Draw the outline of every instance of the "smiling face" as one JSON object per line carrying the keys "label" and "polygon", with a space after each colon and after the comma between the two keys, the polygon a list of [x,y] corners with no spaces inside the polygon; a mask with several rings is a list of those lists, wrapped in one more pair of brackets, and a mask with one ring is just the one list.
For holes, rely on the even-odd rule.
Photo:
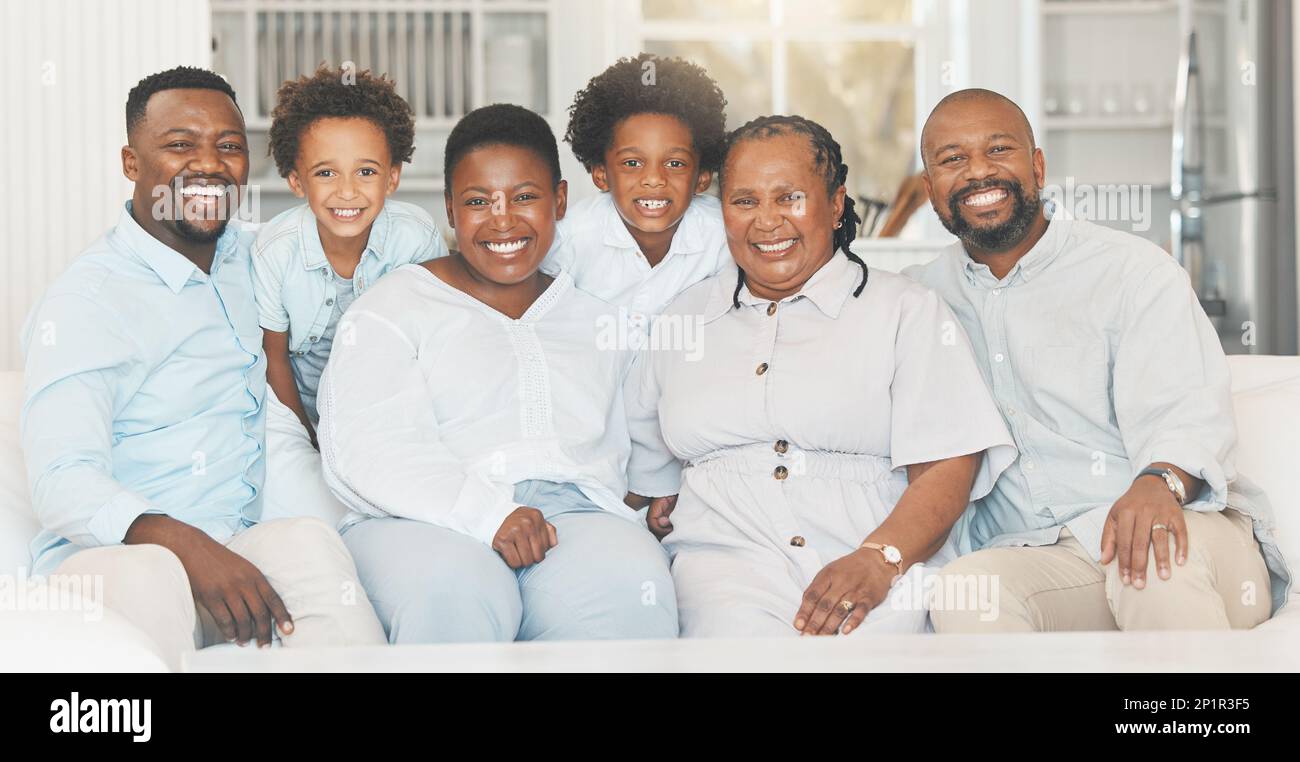
{"label": "smiling face", "polygon": [[743,140],[730,150],[723,173],[722,197],[724,222],[730,251],[738,266],[745,272],[746,284],[755,297],[777,300],[798,292],[807,280],[833,256],[833,227],[843,213],[845,194],[843,185],[828,195],[825,177],[807,137],[796,133]]}
{"label": "smiling face", "polygon": [[453,169],[446,201],[448,218],[454,228],[460,253],[477,278],[502,286],[511,286],[522,282],[535,274],[553,242],[556,221],[562,218],[566,209],[567,187],[563,180],[555,187],[549,164],[534,151],[514,145],[487,145],[472,150],[461,158]]}
{"label": "smiling face", "polygon": [[701,171],[690,128],[678,118],[662,114],[637,114],[621,121],[614,127],[610,147],[605,153],[604,164],[592,168],[592,180],[600,190],[610,192],[621,217],[629,230],[642,246],[647,247],[640,236],[668,233],[669,237],[680,222],[694,194],[705,191],[713,178],[710,171]]}
{"label": "smiling face", "polygon": [[1028,125],[1014,104],[992,97],[968,97],[941,104],[926,123],[922,138],[922,152],[926,167],[924,182],[935,210],[946,228],[961,239],[970,251],[996,253],[1016,248],[1041,222],[1040,192],[1044,183],[1045,167],[1042,151],[1034,147]]}
{"label": "smiling face", "polygon": [[134,217],[146,231],[167,245],[183,253],[197,246],[209,250],[238,210],[240,187],[247,183],[249,161],[243,117],[230,97],[218,90],[189,88],[162,90],[149,97],[143,120],[134,126],[122,154],[124,175],[135,183],[133,198]]}
{"label": "smiling face", "polygon": [[321,228],[322,238],[351,239],[368,234],[372,223],[382,209],[385,198],[397,189],[400,177],[400,166],[392,163],[385,132],[368,119],[332,117],[316,120],[301,136],[295,169],[287,176],[290,187],[299,198],[305,197]]}

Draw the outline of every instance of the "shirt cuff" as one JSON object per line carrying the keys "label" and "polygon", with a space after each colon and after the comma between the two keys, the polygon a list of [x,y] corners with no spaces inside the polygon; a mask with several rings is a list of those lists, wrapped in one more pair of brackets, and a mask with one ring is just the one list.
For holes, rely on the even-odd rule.
{"label": "shirt cuff", "polygon": [[289,322],[284,319],[276,318],[263,314],[259,314],[259,325],[264,329],[276,332],[284,332],[288,330],[289,326]]}
{"label": "shirt cuff", "polygon": [[629,470],[629,491],[634,494],[649,498],[664,497],[679,494],[681,485],[682,466],[679,460],[673,459],[663,466],[653,470]]}
{"label": "shirt cuff", "polygon": [[519,507],[514,500],[513,487],[494,483],[480,476],[470,474],[462,485],[453,511],[466,532],[490,547],[504,520]]}
{"label": "shirt cuff", "polygon": [[124,490],[116,495],[98,510],[88,523],[87,528],[99,545],[114,545],[122,543],[129,528],[138,517],[146,513],[159,513],[155,506],[134,493]]}
{"label": "shirt cuff", "polygon": [[1228,486],[1225,470],[1214,455],[1205,448],[1194,443],[1168,441],[1155,443],[1141,460],[1132,461],[1134,479],[1140,470],[1148,467],[1153,463],[1161,462],[1173,464],[1194,477],[1201,479],[1206,484],[1200,494],[1187,496],[1187,508],[1197,504],[1197,509],[1212,510],[1221,510],[1226,507]]}

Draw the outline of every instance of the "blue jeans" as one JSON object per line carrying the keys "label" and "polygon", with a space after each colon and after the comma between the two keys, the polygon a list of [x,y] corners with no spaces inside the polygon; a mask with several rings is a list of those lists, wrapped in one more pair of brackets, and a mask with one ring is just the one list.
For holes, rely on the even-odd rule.
{"label": "blue jeans", "polygon": [[537,507],[556,529],[559,542],[540,563],[517,570],[510,568],[496,551],[471,536],[423,522],[397,518],[371,518],[345,529],[343,538],[356,563],[360,579],[392,644],[532,640],[646,639],[675,638],[679,634],[676,600],[666,552],[646,528],[598,508],[573,485],[534,480],[517,484],[514,497],[518,505]]}

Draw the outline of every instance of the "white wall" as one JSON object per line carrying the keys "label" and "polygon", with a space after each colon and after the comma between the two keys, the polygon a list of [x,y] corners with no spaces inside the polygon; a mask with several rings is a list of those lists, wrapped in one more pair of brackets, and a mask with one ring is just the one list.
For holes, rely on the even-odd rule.
{"label": "white wall", "polygon": [[0,166],[5,169],[0,194],[0,369],[21,369],[18,333],[33,302],[78,253],[110,227],[131,190],[121,171],[120,150],[125,141],[124,106],[128,90],[145,75],[181,64],[210,66],[210,8],[206,0],[6,0],[0,13],[0,59],[3,63],[3,113],[0,117]]}

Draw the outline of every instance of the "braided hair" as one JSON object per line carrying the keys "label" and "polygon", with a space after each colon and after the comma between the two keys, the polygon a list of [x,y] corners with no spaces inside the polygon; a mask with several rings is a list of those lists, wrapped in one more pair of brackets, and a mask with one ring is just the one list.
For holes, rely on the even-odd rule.
{"label": "braided hair", "polygon": [[[807,137],[814,154],[815,163],[824,175],[828,196],[846,183],[848,168],[843,162],[841,147],[824,127],[814,121],[795,115],[774,115],[755,118],[727,135],[721,164],[725,168],[727,158],[736,145],[745,140],[762,139],[798,133]],[[846,194],[843,210],[833,235],[833,250],[842,250],[847,258],[862,268],[862,280],[853,293],[856,299],[864,290],[869,274],[866,263],[851,251],[851,242],[855,240],[860,219],[854,209],[855,203],[851,196]],[[733,307],[739,308],[739,293],[745,282],[745,272],[740,268],[733,298]],[[726,179],[720,175],[720,186]]]}

